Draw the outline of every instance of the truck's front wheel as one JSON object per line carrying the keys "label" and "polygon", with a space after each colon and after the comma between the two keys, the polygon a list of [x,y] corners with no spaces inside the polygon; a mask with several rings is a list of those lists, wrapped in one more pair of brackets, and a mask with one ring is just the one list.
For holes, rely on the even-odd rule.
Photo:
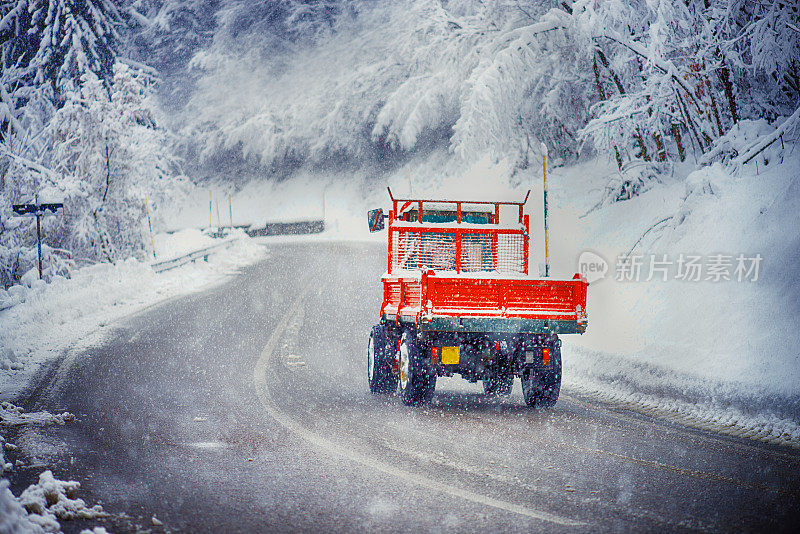
{"label": "truck's front wheel", "polygon": [[374,326],[370,335],[367,351],[367,366],[369,386],[372,393],[394,393],[397,387],[397,377],[392,372],[391,362],[389,357],[391,352],[385,327],[381,325]]}
{"label": "truck's front wheel", "polygon": [[557,342],[555,346],[551,348],[551,365],[547,368],[543,368],[531,367],[524,370],[521,376],[523,395],[526,402],[529,406],[540,408],[549,408],[555,405],[559,396],[560,390],[562,371],[562,367],[560,349]]}
{"label": "truck's front wheel", "polygon": [[402,334],[400,347],[399,368],[399,378],[401,395],[403,403],[410,406],[429,402],[432,398],[435,390],[436,375],[426,370],[422,360],[422,356],[415,338],[412,332],[407,331]]}

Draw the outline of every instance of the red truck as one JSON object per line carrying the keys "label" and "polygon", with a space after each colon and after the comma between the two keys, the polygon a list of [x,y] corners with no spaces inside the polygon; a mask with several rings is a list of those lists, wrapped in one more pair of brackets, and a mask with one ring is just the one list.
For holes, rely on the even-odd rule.
{"label": "red truck", "polygon": [[[371,329],[367,356],[369,389],[374,393],[394,393],[399,385],[403,404],[412,405],[429,402],[434,394],[437,377],[458,374],[472,383],[482,379],[485,394],[510,395],[515,375],[520,377],[526,404],[536,407],[551,407],[556,403],[560,390],[562,365],[559,334],[583,333],[587,326],[586,301],[588,282],[577,273],[571,281],[529,277],[529,216],[522,211],[530,193],[521,202],[406,199],[394,198],[389,190],[392,208],[386,216],[381,209],[367,213],[371,232],[388,227],[387,272],[382,276],[383,294],[379,323]],[[501,224],[501,209],[506,220],[511,209],[512,224]]]}

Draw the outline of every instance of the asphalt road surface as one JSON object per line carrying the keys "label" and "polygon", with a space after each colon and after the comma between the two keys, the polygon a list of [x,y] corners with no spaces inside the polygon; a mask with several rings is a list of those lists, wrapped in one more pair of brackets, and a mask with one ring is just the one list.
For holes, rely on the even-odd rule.
{"label": "asphalt road surface", "polygon": [[[26,406],[75,413],[75,423],[39,430],[41,442],[52,444],[56,475],[80,480],[86,502],[100,502],[113,516],[101,524],[115,532],[198,532],[507,531],[530,532],[666,531],[797,531],[800,519],[800,453],[681,427],[564,391],[555,408],[538,412],[525,407],[517,379],[511,398],[486,398],[480,385],[457,379],[440,379],[431,406],[406,408],[397,396],[372,396],[366,382],[366,346],[370,327],[377,321],[385,254],[379,245],[330,243],[270,244],[268,258],[208,291],[161,304],[114,326],[106,344],[81,354],[68,354],[31,394]],[[69,533],[87,525],[63,523]],[[571,358],[565,344],[564,366]],[[154,515],[164,526],[151,524]]]}

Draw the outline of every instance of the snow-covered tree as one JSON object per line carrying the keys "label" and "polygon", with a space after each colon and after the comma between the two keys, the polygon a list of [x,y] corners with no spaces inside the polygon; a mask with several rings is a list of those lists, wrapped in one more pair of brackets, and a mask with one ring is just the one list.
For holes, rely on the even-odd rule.
{"label": "snow-covered tree", "polygon": [[135,0],[128,2],[120,11],[130,27],[126,35],[129,49],[136,58],[159,70],[161,77],[184,69],[192,55],[199,49],[209,44],[213,36],[213,29],[215,25],[215,13],[221,3],[216,0]]}
{"label": "snow-covered tree", "polygon": [[[492,26],[499,28],[494,32],[484,31],[490,39],[483,39],[475,53],[480,60],[463,84],[461,100],[452,140],[452,148],[463,157],[488,151],[509,157],[519,165],[526,166],[533,152],[538,154],[540,142],[546,142],[551,153],[563,156],[575,155],[577,148],[577,132],[585,123],[592,97],[588,68],[590,53],[566,31],[569,21],[560,10],[547,10],[542,6],[530,6],[523,10],[518,7],[505,17],[504,27],[499,27],[500,21],[493,21]],[[483,16],[482,25],[492,20]]]}
{"label": "snow-covered tree", "polygon": [[797,108],[800,101],[800,3],[796,0],[768,2],[757,2],[741,0],[713,1],[708,11],[714,38],[720,49],[719,55],[726,58],[736,85],[742,95],[742,113],[746,116],[756,116],[764,112],[771,118],[787,114]]}
{"label": "snow-covered tree", "polygon": [[116,8],[109,0],[14,0],[0,3],[0,118],[3,164],[7,166],[5,180],[12,180],[21,173],[29,172],[31,165],[21,165],[25,160],[49,168],[49,147],[44,131],[55,110],[65,102],[65,94],[74,90],[83,76],[91,74],[101,80],[107,91],[110,87],[114,54],[115,24],[118,19]]}
{"label": "snow-covered tree", "polygon": [[3,3],[0,31],[2,62],[4,82],[7,87],[16,85],[33,86],[40,90],[46,87],[50,89],[52,98],[59,104],[64,100],[63,94],[74,86],[75,81],[85,73],[92,72],[109,87],[115,54],[116,24],[119,20],[119,14],[115,5],[109,0],[16,0]]}
{"label": "snow-covered tree", "polygon": [[[121,18],[115,4],[108,0],[21,0],[3,3],[0,9],[2,68],[0,75],[0,235],[0,267],[4,287],[15,281],[32,266],[35,235],[31,219],[12,218],[10,204],[52,198],[65,201],[65,214],[43,219],[47,251],[58,250],[61,256],[94,261],[110,261],[143,253],[146,242],[142,224],[145,193],[149,194],[152,207],[166,204],[168,196],[182,188],[184,178],[172,151],[175,141],[163,127],[154,98],[155,79],[149,67],[129,68],[125,63],[115,60]],[[45,265],[50,272],[69,266],[47,254]]]}
{"label": "snow-covered tree", "polygon": [[[0,227],[0,258],[4,286],[13,283],[31,265],[35,234],[31,232],[31,221],[12,217],[10,208],[13,203],[34,201],[39,193],[47,193],[48,185],[58,181],[59,175],[52,169],[53,146],[47,132],[56,110],[64,104],[68,95],[77,89],[83,76],[93,76],[100,81],[107,95],[110,88],[118,17],[115,5],[109,0],[13,0],[0,3],[0,133]],[[46,233],[53,243],[61,239],[58,231]],[[45,231],[52,230],[52,218],[47,218]]]}
{"label": "snow-covered tree", "polygon": [[683,2],[664,0],[581,0],[570,2],[495,0],[414,0],[375,2],[347,10],[334,2],[261,2],[253,4],[233,0],[223,4],[213,45],[196,55],[193,63],[200,80],[190,108],[190,123],[205,155],[240,153],[269,167],[289,162],[359,161],[371,155],[396,157],[443,141],[465,159],[487,151],[525,165],[532,149],[544,140],[550,151],[569,158],[594,147],[615,157],[621,167],[628,160],[665,161],[718,152],[716,141],[742,118],[767,117],[769,121],[792,114],[797,100],[798,38],[797,1],[710,0]]}
{"label": "snow-covered tree", "polygon": [[60,179],[49,185],[63,195],[70,210],[61,221],[64,247],[81,253],[86,257],[109,261],[143,254],[146,242],[144,238],[145,195],[149,193],[151,202],[156,206],[164,205],[174,193],[180,190],[183,180],[178,162],[171,156],[169,134],[159,126],[147,77],[121,63],[116,63],[110,98],[102,84],[94,75],[87,74],[79,88],[56,113],[49,130],[54,142],[53,170]]}
{"label": "snow-covered tree", "polygon": [[[235,11],[224,11],[214,45],[195,56],[193,65],[201,74],[189,111],[191,135],[199,141],[206,158],[235,149],[266,166],[299,161],[316,162],[384,158],[388,155],[412,151],[445,141],[462,112],[463,100],[472,71],[481,63],[481,52],[497,53],[490,48],[498,31],[513,31],[515,22],[526,16],[515,2],[490,2],[464,1],[445,4],[436,0],[408,1],[362,5],[357,12],[343,10],[328,31],[299,38],[289,31],[290,17],[268,24],[266,20],[252,21],[253,9],[242,21],[234,16]],[[516,137],[507,141],[518,147],[520,143]],[[235,19],[238,34],[230,30]],[[248,26],[256,29],[250,32],[240,31]]]}

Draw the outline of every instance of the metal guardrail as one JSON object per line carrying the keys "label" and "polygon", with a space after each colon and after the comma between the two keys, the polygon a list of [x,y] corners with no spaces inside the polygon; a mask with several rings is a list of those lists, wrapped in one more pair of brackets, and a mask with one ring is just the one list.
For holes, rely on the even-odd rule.
{"label": "metal guardrail", "polygon": [[325,224],[323,220],[312,220],[308,221],[286,222],[280,222],[266,223],[264,227],[248,227],[245,231],[251,237],[282,235],[298,235],[322,233],[325,229]]}
{"label": "metal guardrail", "polygon": [[155,273],[159,273],[176,268],[199,259],[207,260],[208,256],[213,253],[228,247],[235,243],[239,239],[232,239],[203,248],[174,258],[150,263]]}

